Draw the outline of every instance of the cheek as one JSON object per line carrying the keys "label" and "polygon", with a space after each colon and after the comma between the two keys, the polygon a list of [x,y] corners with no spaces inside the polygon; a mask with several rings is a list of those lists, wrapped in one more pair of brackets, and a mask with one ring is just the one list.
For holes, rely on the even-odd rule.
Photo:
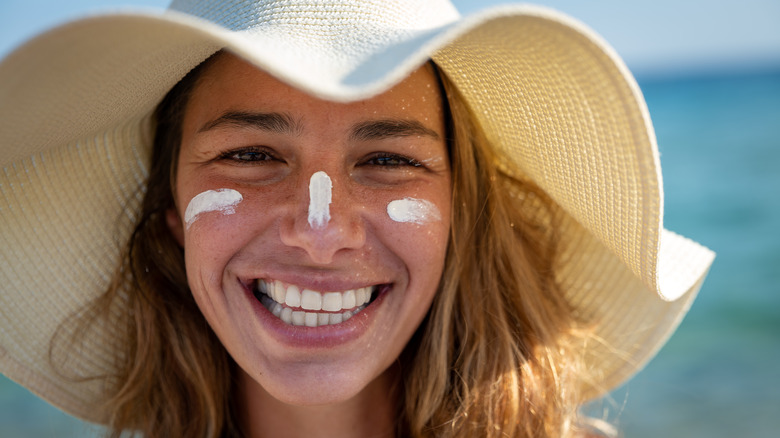
{"label": "cheek", "polygon": [[247,235],[246,230],[251,226],[250,219],[257,220],[260,216],[248,214],[252,211],[262,211],[253,207],[253,200],[245,198],[243,194],[233,189],[222,188],[204,191],[191,198],[183,215],[184,229],[184,245],[188,276],[191,283],[196,280],[195,276],[217,280],[222,277],[218,272],[241,247],[246,245]]}
{"label": "cheek", "polygon": [[[199,241],[204,240],[208,241],[211,236],[215,237],[238,227],[242,215],[236,213],[245,209],[244,196],[236,190],[227,188],[207,190],[198,194],[191,198],[183,214],[183,218],[185,233],[185,242],[195,240]],[[196,249],[197,245],[185,244],[185,249]]]}
{"label": "cheek", "polygon": [[183,219],[187,230],[199,217],[208,213],[219,213],[223,215],[231,215],[235,213],[236,206],[243,200],[243,195],[236,190],[226,188],[210,190],[200,193],[191,199],[185,211]]}
{"label": "cheek", "polygon": [[391,220],[401,223],[410,223],[420,225],[424,225],[430,223],[440,222],[442,218],[440,211],[436,205],[432,202],[424,199],[411,198],[407,197],[402,199],[392,201],[388,203],[386,211]]}
{"label": "cheek", "polygon": [[449,203],[440,200],[437,204],[429,199],[405,197],[400,199],[395,199],[387,203],[383,213],[385,217],[386,229],[390,237],[389,241],[398,256],[403,259],[412,276],[412,280],[420,281],[429,286],[438,283],[444,261],[449,233]]}
{"label": "cheek", "polygon": [[230,188],[219,188],[204,191],[191,198],[183,215],[185,238],[203,240],[216,239],[240,235],[245,236],[251,233],[251,229],[265,228],[274,215],[275,206],[279,205],[282,201],[282,196],[270,196],[266,193],[258,193],[250,189],[240,191]]}
{"label": "cheek", "polygon": [[[185,249],[188,275],[207,275],[215,280],[222,276],[216,271],[223,269],[232,257],[253,242],[264,245],[275,245],[279,242],[270,242],[279,216],[285,214],[284,209],[277,207],[284,202],[276,196],[248,191],[241,193],[233,189],[222,188],[206,190],[192,197],[183,215]],[[449,204],[446,197],[429,196],[426,200],[425,195],[417,197],[401,196],[359,196],[349,204],[363,206],[354,211],[363,211],[364,226],[378,234],[375,238],[385,244],[412,271],[419,267],[436,275],[443,263],[449,231]]]}

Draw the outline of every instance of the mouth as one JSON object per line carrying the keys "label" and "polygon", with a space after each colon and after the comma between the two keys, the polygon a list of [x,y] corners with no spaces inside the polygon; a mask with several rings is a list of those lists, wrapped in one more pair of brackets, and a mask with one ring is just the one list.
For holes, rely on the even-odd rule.
{"label": "mouth", "polygon": [[297,326],[316,327],[339,324],[346,321],[366,308],[378,295],[380,291],[390,285],[377,285],[344,291],[324,292],[308,289],[274,280],[259,279],[254,282],[253,293],[263,306],[275,316],[288,325]]}

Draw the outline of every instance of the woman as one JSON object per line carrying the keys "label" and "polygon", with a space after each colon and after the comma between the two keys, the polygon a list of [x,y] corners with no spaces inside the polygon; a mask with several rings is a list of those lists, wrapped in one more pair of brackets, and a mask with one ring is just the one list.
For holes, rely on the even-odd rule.
{"label": "woman", "polygon": [[[578,406],[625,380],[650,358],[680,321],[713,258],[708,250],[663,230],[657,153],[642,100],[625,68],[591,32],[552,12],[534,8],[504,9],[461,21],[446,2],[347,2],[316,6],[295,2],[216,3],[174,3],[168,16],[117,15],[80,21],[25,46],[0,65],[4,158],[3,309],[13,309],[3,323],[1,371],[75,415],[108,425],[112,431],[139,430],[148,436],[577,436],[585,433]],[[38,278],[68,279],[52,305],[41,299]],[[24,241],[41,224],[46,224],[49,242]],[[49,123],[32,127],[30,114]],[[47,322],[31,326],[30,315]],[[51,69],[35,69],[43,58]]]}

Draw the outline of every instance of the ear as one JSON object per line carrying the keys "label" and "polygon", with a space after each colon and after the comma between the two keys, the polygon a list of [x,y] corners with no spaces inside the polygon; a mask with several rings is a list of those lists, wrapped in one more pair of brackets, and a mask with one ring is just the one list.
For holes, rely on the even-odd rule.
{"label": "ear", "polygon": [[166,223],[174,238],[180,246],[184,247],[184,229],[182,221],[175,207],[170,207],[166,212]]}

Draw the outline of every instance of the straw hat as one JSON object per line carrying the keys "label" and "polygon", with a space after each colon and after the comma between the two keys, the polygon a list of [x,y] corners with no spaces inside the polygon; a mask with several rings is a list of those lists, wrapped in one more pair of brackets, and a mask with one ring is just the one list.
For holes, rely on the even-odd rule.
{"label": "straw hat", "polygon": [[[554,11],[534,6],[501,7],[461,19],[448,0],[351,0],[314,2],[302,0],[175,0],[167,13],[125,13],[90,17],[56,28],[23,45],[0,64],[0,371],[65,411],[94,422],[106,419],[100,407],[104,381],[66,379],[49,364],[49,341],[63,320],[105,290],[137,212],[150,157],[150,114],[167,91],[191,69],[215,51],[224,47],[291,85],[319,97],[339,101],[363,99],[387,90],[431,57],[461,91],[491,141],[513,158],[521,171],[545,190],[566,214],[561,231],[561,252],[556,275],[579,317],[593,322],[604,343],[587,349],[588,365],[603,377],[603,389],[589,388],[592,397],[621,383],[642,367],[671,335],[692,302],[714,257],[713,252],[662,228],[663,199],[658,150],[645,103],[634,80],[614,51],[587,27]],[[86,347],[67,356],[69,370],[76,376],[110,375],[109,357],[116,345],[109,329],[91,334]]]}

